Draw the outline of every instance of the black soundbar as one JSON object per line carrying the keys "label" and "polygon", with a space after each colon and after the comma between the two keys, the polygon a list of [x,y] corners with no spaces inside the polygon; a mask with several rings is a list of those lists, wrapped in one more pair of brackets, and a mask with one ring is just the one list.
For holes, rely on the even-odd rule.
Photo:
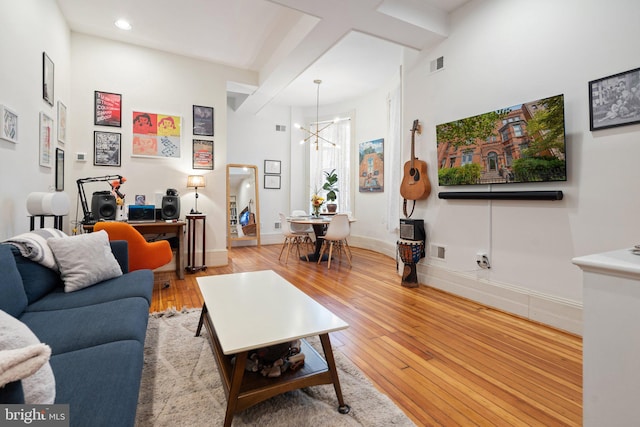
{"label": "black soundbar", "polygon": [[488,199],[495,200],[563,200],[563,191],[482,191],[480,192],[439,192],[437,196],[441,199],[454,199],[463,200],[480,199],[484,200]]}

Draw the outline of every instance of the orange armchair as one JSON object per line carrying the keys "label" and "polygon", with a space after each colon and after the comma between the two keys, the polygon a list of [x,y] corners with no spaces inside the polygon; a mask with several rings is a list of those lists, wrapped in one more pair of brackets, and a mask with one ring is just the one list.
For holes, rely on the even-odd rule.
{"label": "orange armchair", "polygon": [[162,266],[170,262],[173,256],[171,247],[168,241],[164,240],[153,242],[147,242],[143,236],[134,227],[127,223],[121,222],[97,222],[94,226],[94,231],[105,230],[109,236],[109,240],[126,240],[128,243],[129,271],[133,271],[143,269],[154,269]]}

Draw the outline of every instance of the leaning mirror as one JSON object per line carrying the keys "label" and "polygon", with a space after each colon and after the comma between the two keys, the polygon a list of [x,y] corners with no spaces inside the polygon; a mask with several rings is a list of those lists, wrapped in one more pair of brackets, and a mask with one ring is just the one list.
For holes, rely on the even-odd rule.
{"label": "leaning mirror", "polygon": [[230,250],[234,241],[247,241],[256,240],[258,247],[260,244],[260,229],[259,208],[258,189],[257,184],[258,168],[254,165],[232,164],[227,164],[227,246]]}

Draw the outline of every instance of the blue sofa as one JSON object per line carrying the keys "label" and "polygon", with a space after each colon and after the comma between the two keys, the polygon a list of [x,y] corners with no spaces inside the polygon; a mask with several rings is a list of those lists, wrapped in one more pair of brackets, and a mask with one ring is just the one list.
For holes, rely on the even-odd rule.
{"label": "blue sofa", "polygon": [[[40,341],[51,347],[50,363],[55,379],[56,394],[55,403],[69,404],[70,426],[134,426],[144,355],[144,345],[153,285],[153,273],[149,270],[128,271],[127,242],[114,240],[111,244],[112,251],[121,267],[123,275],[74,292],[65,293],[59,273],[23,257],[16,247],[0,243],[0,309],[12,315],[30,328]],[[0,389],[0,403],[24,403],[20,382],[14,382]]]}

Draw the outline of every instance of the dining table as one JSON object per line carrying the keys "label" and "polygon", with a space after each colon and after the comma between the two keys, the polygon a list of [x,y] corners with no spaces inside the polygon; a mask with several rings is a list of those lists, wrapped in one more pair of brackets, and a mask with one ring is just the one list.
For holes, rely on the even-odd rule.
{"label": "dining table", "polygon": [[[321,251],[323,242],[323,237],[330,222],[334,214],[328,214],[324,213],[317,217],[311,216],[291,216],[286,219],[291,223],[296,224],[311,225],[313,229],[315,237],[315,243],[314,252],[302,257],[299,258],[304,261],[314,262],[317,262],[321,255]],[[354,217],[349,217],[350,224],[356,221]],[[328,259],[328,255],[324,255],[321,260],[325,261]]]}

